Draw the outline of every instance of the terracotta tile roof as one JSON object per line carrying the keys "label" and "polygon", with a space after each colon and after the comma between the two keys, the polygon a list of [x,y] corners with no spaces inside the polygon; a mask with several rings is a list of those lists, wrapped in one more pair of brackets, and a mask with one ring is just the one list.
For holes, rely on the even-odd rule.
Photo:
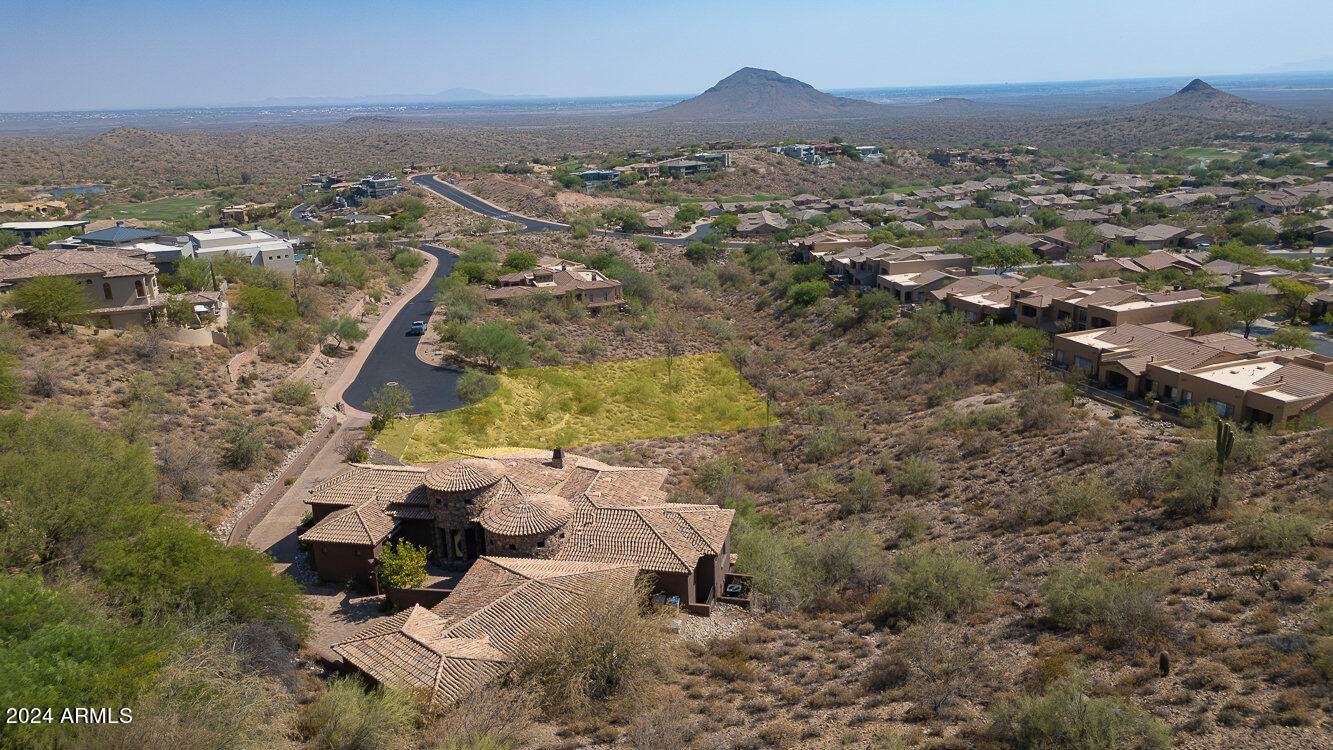
{"label": "terracotta tile roof", "polygon": [[504,473],[504,468],[499,462],[487,459],[475,458],[468,458],[436,464],[425,474],[424,483],[429,488],[444,492],[471,492],[489,487],[497,482]]}
{"label": "terracotta tile roof", "polygon": [[1321,397],[1333,394],[1333,374],[1298,364],[1286,364],[1275,371],[1255,381],[1253,386],[1262,387],[1269,391],[1278,391],[1298,399]]}
{"label": "terracotta tile roof", "polygon": [[367,497],[376,494],[391,501],[423,506],[427,504],[422,485],[428,469],[417,466],[397,466],[356,464],[351,469],[318,484],[311,491],[311,496],[304,502],[314,505],[334,505],[346,507],[357,505],[365,501]]}
{"label": "terracotta tile roof", "polygon": [[527,650],[526,636],[536,628],[569,622],[593,593],[627,589],[633,585],[639,569],[627,564],[490,557],[481,557],[472,566],[447,597],[432,610],[443,620],[442,634],[457,638],[487,638],[492,646],[511,658]]}
{"label": "terracotta tile roof", "polygon": [[435,700],[460,698],[474,688],[507,672],[512,667],[505,654],[491,646],[487,638],[464,638],[449,636],[442,617],[415,604],[397,615],[380,620],[348,640],[334,645],[333,651],[381,683],[389,686],[431,690]]}
{"label": "terracotta tile roof", "polygon": [[377,494],[354,506],[336,511],[299,536],[300,541],[365,545],[373,546],[382,542],[390,536],[398,523],[387,511],[390,500]]}
{"label": "terracotta tile roof", "polygon": [[98,276],[109,278],[132,276],[156,276],[158,272],[155,266],[143,259],[134,257],[129,254],[110,250],[77,250],[43,251],[38,250],[18,258],[0,260],[0,282],[13,282],[41,276]]}
{"label": "terracotta tile roof", "polygon": [[573,507],[567,499],[549,494],[536,493],[491,500],[481,514],[480,522],[483,528],[492,533],[505,536],[530,536],[550,533],[559,529],[569,522],[573,516]]}
{"label": "terracotta tile roof", "polygon": [[645,571],[685,573],[694,569],[702,556],[720,554],[735,511],[707,505],[672,504],[628,506],[607,503],[590,493],[574,501],[575,512],[569,536],[554,557],[558,560],[610,561],[634,564]]}

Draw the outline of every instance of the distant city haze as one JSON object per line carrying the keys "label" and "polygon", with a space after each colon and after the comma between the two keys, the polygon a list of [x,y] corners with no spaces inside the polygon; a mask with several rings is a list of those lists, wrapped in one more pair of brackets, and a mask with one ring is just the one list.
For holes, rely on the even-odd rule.
{"label": "distant city haze", "polygon": [[1259,4],[1234,0],[1117,0],[1111,4],[1061,0],[830,2],[709,2],[686,0],[664,3],[438,0],[286,2],[254,1],[203,3],[185,0],[31,3],[4,0],[2,12],[9,28],[0,56],[6,75],[0,85],[0,112],[248,105],[310,101],[421,101],[521,95],[564,97],[697,94],[742,66],[774,69],[824,90],[897,86],[1052,81],[1332,70],[1328,29],[1333,28],[1333,3],[1326,0],[1272,0]]}

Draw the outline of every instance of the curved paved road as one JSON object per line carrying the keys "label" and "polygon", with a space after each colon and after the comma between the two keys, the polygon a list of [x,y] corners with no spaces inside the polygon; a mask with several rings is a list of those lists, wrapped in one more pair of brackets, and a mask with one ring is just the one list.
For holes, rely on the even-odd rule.
{"label": "curved paved road", "polygon": [[408,328],[414,320],[428,321],[434,308],[432,299],[436,291],[434,281],[448,276],[452,271],[457,256],[438,247],[422,244],[418,248],[438,259],[438,265],[430,282],[398,312],[383,335],[373,348],[355,379],[344,391],[343,401],[360,410],[372,392],[389,382],[395,382],[410,390],[413,398],[412,411],[418,413],[446,411],[461,406],[454,393],[457,380],[462,373],[457,370],[429,365],[417,358],[415,352],[420,337],[408,335]]}
{"label": "curved paved road", "polygon": [[[355,379],[344,391],[343,401],[361,410],[372,392],[388,383],[397,383],[407,388],[413,395],[412,411],[418,413],[447,411],[462,406],[453,393],[461,371],[429,365],[419,360],[415,354],[418,338],[407,334],[408,326],[415,320],[428,320],[433,310],[434,282],[452,273],[456,256],[436,246],[420,243],[419,248],[437,258],[439,262],[431,281],[401,309],[370,353]],[[561,223],[521,216],[488,203],[432,174],[410,177],[412,182],[478,214],[520,225],[519,233],[550,231],[570,231],[571,227]],[[597,230],[597,234],[615,237],[645,236],[656,243],[684,246],[707,234],[710,227],[703,225],[691,235],[675,238]],[[735,248],[745,243],[727,243]]]}
{"label": "curved paved road", "polygon": [[[443,197],[464,208],[489,217],[519,224],[522,228],[517,233],[548,231],[570,231],[571,227],[566,224],[522,216],[495,206],[460,188],[441,179],[435,174],[411,176],[410,181]],[[604,236],[625,238],[644,237],[658,244],[685,246],[702,238],[712,231],[707,224],[702,224],[691,234],[681,237],[669,237],[602,230],[596,230],[592,233]],[[742,247],[745,243],[727,243],[733,247]]]}

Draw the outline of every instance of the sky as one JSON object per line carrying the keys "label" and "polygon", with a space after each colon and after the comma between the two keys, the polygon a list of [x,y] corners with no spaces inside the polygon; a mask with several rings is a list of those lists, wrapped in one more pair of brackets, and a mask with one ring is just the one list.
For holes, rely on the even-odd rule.
{"label": "sky", "polygon": [[0,112],[254,104],[272,98],[431,94],[459,86],[501,95],[600,96],[698,93],[741,66],[770,68],[823,89],[1159,77],[1333,69],[1328,30],[1333,27],[1333,1],[1321,0],[883,0],[876,2],[759,2],[600,0],[321,0],[154,0],[0,0],[0,15],[9,27],[0,46]]}

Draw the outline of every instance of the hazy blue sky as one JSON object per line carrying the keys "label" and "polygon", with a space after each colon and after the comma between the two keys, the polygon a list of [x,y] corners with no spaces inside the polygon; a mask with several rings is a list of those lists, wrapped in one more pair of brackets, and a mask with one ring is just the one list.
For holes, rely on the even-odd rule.
{"label": "hazy blue sky", "polygon": [[463,86],[493,93],[577,96],[698,92],[741,66],[772,68],[821,88],[1042,81],[1263,72],[1280,67],[1330,69],[1331,0],[965,0],[852,2],[675,0],[667,3],[593,0],[410,0],[234,1],[0,0],[0,16],[8,27],[0,48],[0,111],[125,108],[254,102],[272,97],[425,94]]}

